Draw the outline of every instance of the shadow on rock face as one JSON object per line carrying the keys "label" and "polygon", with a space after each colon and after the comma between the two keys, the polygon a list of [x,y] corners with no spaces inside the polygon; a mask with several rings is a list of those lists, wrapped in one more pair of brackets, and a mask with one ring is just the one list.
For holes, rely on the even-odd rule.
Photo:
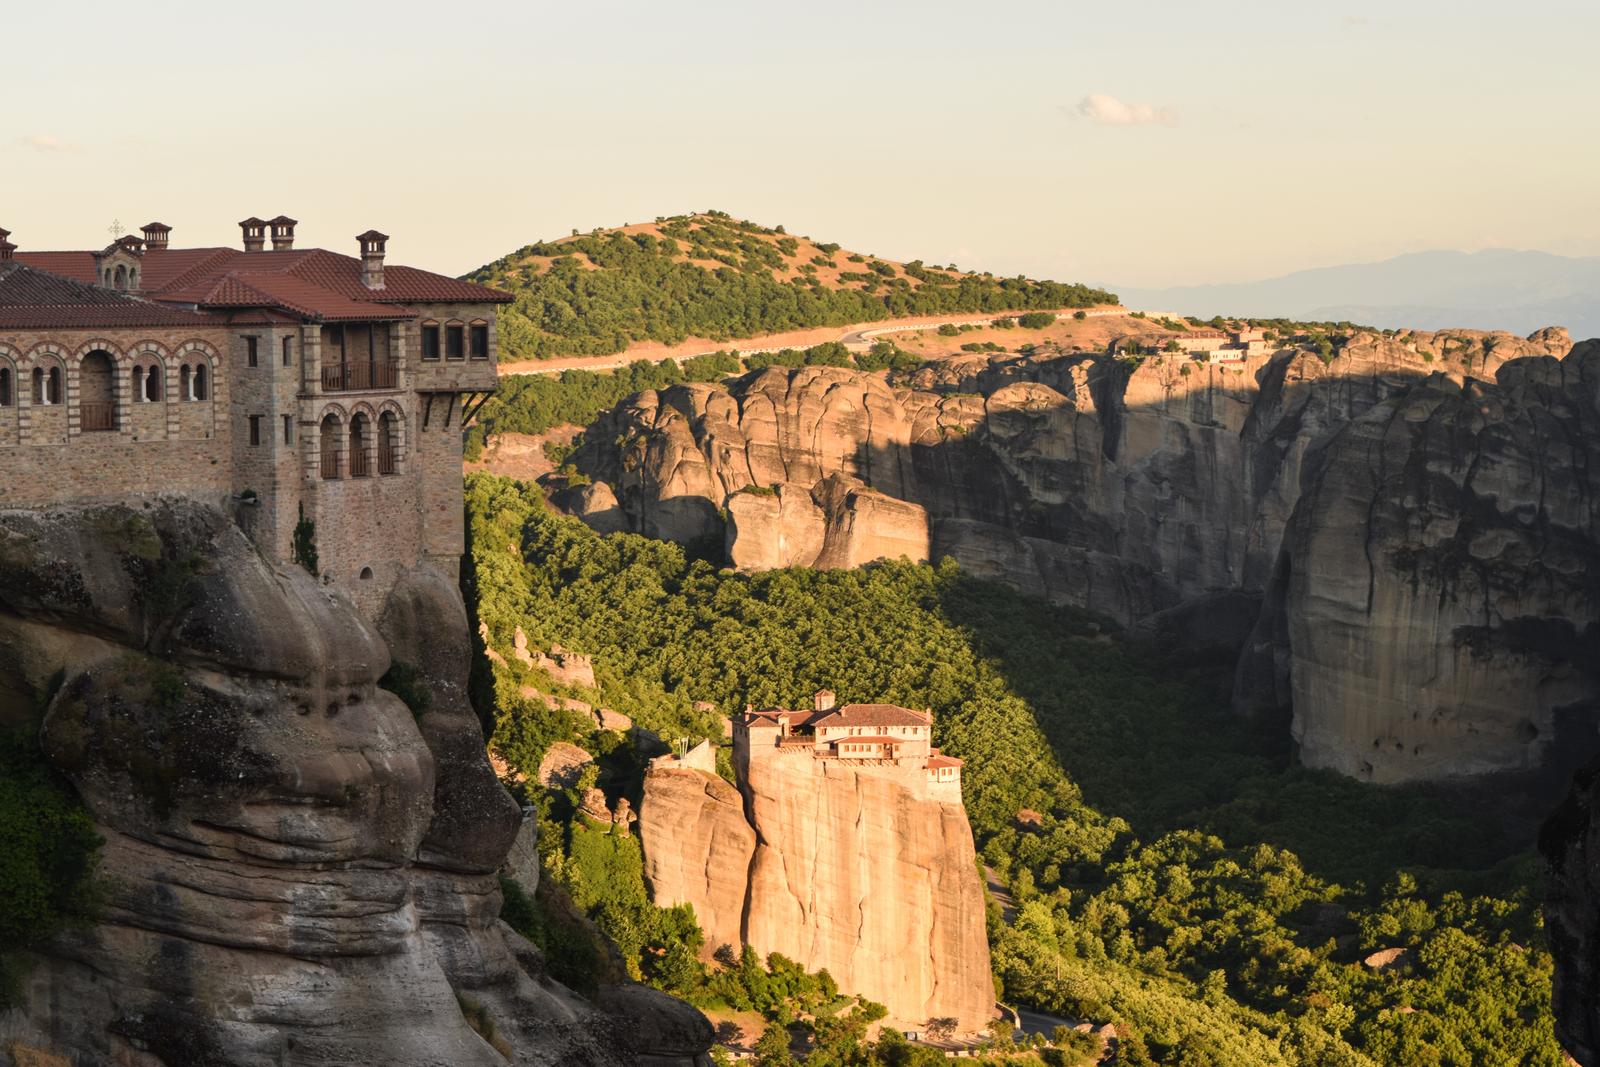
{"label": "shadow on rock face", "polygon": [[[500,924],[496,875],[522,814],[493,776],[465,689],[469,647],[465,612],[452,582],[425,566],[402,579],[377,627],[300,571],[273,569],[221,514],[195,504],[172,502],[143,511],[119,507],[0,514],[0,721],[20,721],[30,703],[48,702],[40,739],[48,757],[73,782],[105,839],[101,862],[107,900],[101,923],[61,941],[26,977],[22,1005],[1,1031],[76,1059],[154,1067],[352,1063],[611,1067],[637,1061],[617,1031],[639,1028],[538,979],[537,952]],[[379,682],[403,659],[430,694],[425,709],[413,708]]]}

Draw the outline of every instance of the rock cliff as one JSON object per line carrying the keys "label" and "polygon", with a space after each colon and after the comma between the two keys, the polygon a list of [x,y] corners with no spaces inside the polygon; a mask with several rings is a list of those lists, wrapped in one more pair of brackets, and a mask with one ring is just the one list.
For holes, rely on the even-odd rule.
{"label": "rock cliff", "polygon": [[986,1027],[994,1009],[983,899],[970,827],[958,797],[938,797],[925,784],[925,771],[887,766],[858,766],[799,753],[735,760],[740,789],[700,771],[653,768],[646,776],[639,823],[648,880],[658,903],[691,903],[711,944],[750,945],[761,953],[778,952],[813,969],[827,968],[843,989],[883,1003],[896,1021],[919,1026],[931,1018],[951,1016],[968,1032]]}
{"label": "rock cliff", "polygon": [[[539,952],[500,922],[497,873],[519,831],[522,814],[493,777],[465,690],[469,650],[466,615],[453,582],[425,567],[400,580],[375,626],[301,572],[274,570],[223,515],[188,503],[151,507],[0,513],[0,722],[19,725],[43,704],[42,750],[77,789],[101,832],[106,908],[99,924],[61,940],[30,969],[19,1008],[0,1017],[0,1036],[66,1054],[75,1065],[292,1067],[344,1063],[618,1067],[639,1062],[687,1065],[702,1062],[711,1032],[698,1012],[645,990],[621,990],[601,1009],[544,978]],[[378,684],[394,661],[407,663],[430,698],[414,710]]]}
{"label": "rock cliff", "polygon": [[[1575,354],[1564,330],[1547,329],[1525,338],[1479,332],[1356,334],[1329,362],[1302,348],[1220,365],[1162,356],[1134,362],[1086,352],[964,357],[926,365],[897,387],[877,376],[833,368],[767,369],[724,386],[694,385],[638,394],[603,416],[573,459],[595,482],[561,499],[592,524],[684,541],[724,535],[738,567],[853,566],[879,557],[954,558],[970,571],[1131,623],[1164,618],[1163,632],[1203,633],[1217,647],[1249,646],[1239,666],[1236,703],[1258,713],[1294,714],[1306,761],[1382,782],[1528,767],[1541,759],[1561,721],[1594,720],[1595,689],[1579,665],[1594,611],[1594,454],[1593,355]],[[1404,551],[1410,536],[1424,537],[1421,555]]]}
{"label": "rock cliff", "polygon": [[1270,674],[1272,692],[1289,705],[1302,761],[1377,782],[1538,768],[1552,747],[1593,749],[1600,673],[1600,342],[1586,342],[1564,360],[1531,356],[1501,365],[1493,382],[1433,376],[1348,423],[1328,441],[1293,514],[1255,636],[1240,665],[1248,689]]}
{"label": "rock cliff", "polygon": [[1600,757],[1575,774],[1568,796],[1541,828],[1539,847],[1549,865],[1544,912],[1545,928],[1554,960],[1552,1005],[1556,1020],[1556,1035],[1570,1055],[1584,1067],[1600,1066],[1600,820],[1595,817],[1600,804]]}

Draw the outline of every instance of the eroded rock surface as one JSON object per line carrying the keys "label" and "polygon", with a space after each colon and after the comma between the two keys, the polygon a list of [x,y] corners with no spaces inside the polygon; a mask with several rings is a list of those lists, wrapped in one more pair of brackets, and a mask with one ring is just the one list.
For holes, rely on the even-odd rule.
{"label": "eroded rock surface", "polygon": [[[1357,334],[1331,362],[1299,349],[1219,365],[1157,356],[1134,365],[1104,355],[974,356],[926,365],[898,388],[876,376],[831,368],[769,369],[723,386],[694,385],[638,394],[604,416],[575,460],[606,489],[606,523],[683,541],[725,533],[732,562],[750,570],[799,564],[851,566],[882,557],[955,558],[966,570],[1133,623],[1157,619],[1160,631],[1238,647],[1256,602],[1264,604],[1238,671],[1235,703],[1254,713],[1289,715],[1307,762],[1382,782],[1529,768],[1540,762],[1564,721],[1593,744],[1596,688],[1581,663],[1594,653],[1597,441],[1592,347],[1575,350],[1562,329],[1522,337],[1480,332]],[[926,521],[927,556],[916,553]]]}
{"label": "eroded rock surface", "polygon": [[[28,973],[22,1007],[0,1018],[0,1035],[65,1054],[77,1065],[292,1067],[351,1063],[618,1067],[636,1062],[663,1017],[681,1013],[661,1063],[693,1064],[710,1043],[691,1049],[698,1013],[675,1001],[651,1004],[648,1020],[598,1008],[543,977],[538,952],[499,922],[498,871],[521,825],[522,814],[494,778],[464,686],[469,648],[466,616],[453,582],[425,567],[400,580],[376,626],[300,571],[275,571],[222,515],[175,502],[140,511],[124,508],[0,513],[0,644],[9,654],[0,673],[0,721],[21,722],[45,701],[42,748],[77,788],[105,839],[106,912],[98,925],[63,940]],[[378,684],[394,660],[408,664],[429,698],[414,710]],[[468,1012],[493,1023],[492,1034],[468,1023]]]}
{"label": "eroded rock surface", "polygon": [[640,828],[649,883],[657,903],[691,903],[711,946],[748,944],[761,953],[779,952],[811,969],[826,968],[844,989],[884,1003],[892,1019],[918,1028],[931,1017],[954,1017],[965,1032],[986,1028],[994,1009],[983,899],[970,827],[958,797],[935,796],[921,768],[857,765],[798,754],[736,763],[740,788],[701,771],[652,768],[645,779]]}
{"label": "eroded rock surface", "polygon": [[1304,762],[1379,782],[1537,768],[1554,746],[1594,751],[1595,708],[1600,698],[1600,353],[1600,343],[1587,342],[1564,359],[1524,358],[1501,365],[1495,382],[1457,382],[1439,374],[1353,420],[1329,441],[1295,510],[1257,632],[1240,672],[1272,677],[1272,690],[1293,709],[1293,729]]}

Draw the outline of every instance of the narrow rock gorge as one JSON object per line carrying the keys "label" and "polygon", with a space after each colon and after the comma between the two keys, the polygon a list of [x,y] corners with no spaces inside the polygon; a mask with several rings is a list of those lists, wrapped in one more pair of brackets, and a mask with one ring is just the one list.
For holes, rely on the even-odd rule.
{"label": "narrow rock gorge", "polygon": [[[227,516],[193,503],[169,502],[138,509],[119,507],[0,512],[0,723],[23,726],[43,707],[42,751],[77,790],[102,836],[103,916],[30,962],[19,1008],[0,1016],[0,1038],[64,1055],[73,1063],[165,1067],[290,1067],[343,1064],[613,1067],[638,1063],[688,1066],[705,1062],[711,1028],[698,1011],[640,986],[608,989],[592,1004],[546,978],[539,951],[499,921],[498,874],[524,817],[487,765],[479,724],[464,693],[470,649],[467,615],[453,580],[423,565],[401,579],[375,625],[304,572],[270,567]],[[405,663],[429,699],[413,708],[380,684],[393,663]]]}
{"label": "narrow rock gorge", "polygon": [[1200,633],[1225,656],[1242,647],[1234,699],[1243,713],[1284,717],[1308,763],[1387,783],[1538,767],[1562,730],[1592,741],[1600,686],[1591,663],[1600,606],[1596,596],[1596,348],[1549,328],[1525,338],[1487,332],[1356,334],[1329,360],[1302,348],[1221,364],[1165,356],[1133,361],[1085,352],[963,357],[926,365],[903,381],[831,367],[771,368],[722,386],[693,384],[637,394],[597,420],[573,460],[592,483],[557,493],[556,501],[601,530],[625,529],[682,542],[723,538],[737,567],[855,566],[880,558],[955,559],[970,571],[1162,633]]}
{"label": "narrow rock gorge", "polygon": [[639,826],[647,879],[657,904],[692,904],[710,945],[750,946],[762,954],[778,952],[813,970],[826,968],[842,988],[884,1004],[892,1019],[914,1029],[939,1016],[953,1018],[964,1032],[987,1027],[994,1003],[982,890],[971,831],[958,796],[935,796],[922,769],[851,765],[845,761],[813,759],[808,753],[787,753],[764,759],[740,759],[736,745],[736,787],[707,771],[654,766],[645,778]]}

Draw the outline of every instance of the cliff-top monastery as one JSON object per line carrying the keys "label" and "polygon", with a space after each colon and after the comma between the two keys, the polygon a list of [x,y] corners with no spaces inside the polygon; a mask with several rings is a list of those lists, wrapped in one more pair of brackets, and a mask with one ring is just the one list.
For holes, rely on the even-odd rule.
{"label": "cliff-top monastery", "polygon": [[939,789],[929,795],[960,801],[961,760],[945,755],[931,744],[932,713],[882,703],[836,705],[835,693],[822,689],[814,695],[812,710],[748,710],[733,721],[733,743],[736,763],[777,754],[802,754],[817,759],[833,759],[925,770],[928,785]]}
{"label": "cliff-top monastery", "polygon": [[154,222],[98,251],[21,252],[0,229],[0,507],[134,501],[159,495],[182,495],[225,508],[276,563],[306,562],[314,544],[317,572],[371,614],[404,570],[426,560],[454,576],[462,552],[461,427],[496,386],[495,306],[511,298],[498,291],[385,261],[387,236],[372,229],[355,239],[357,256],[295,247],[296,219],[242,221],[242,247],[172,248],[170,227]]}

